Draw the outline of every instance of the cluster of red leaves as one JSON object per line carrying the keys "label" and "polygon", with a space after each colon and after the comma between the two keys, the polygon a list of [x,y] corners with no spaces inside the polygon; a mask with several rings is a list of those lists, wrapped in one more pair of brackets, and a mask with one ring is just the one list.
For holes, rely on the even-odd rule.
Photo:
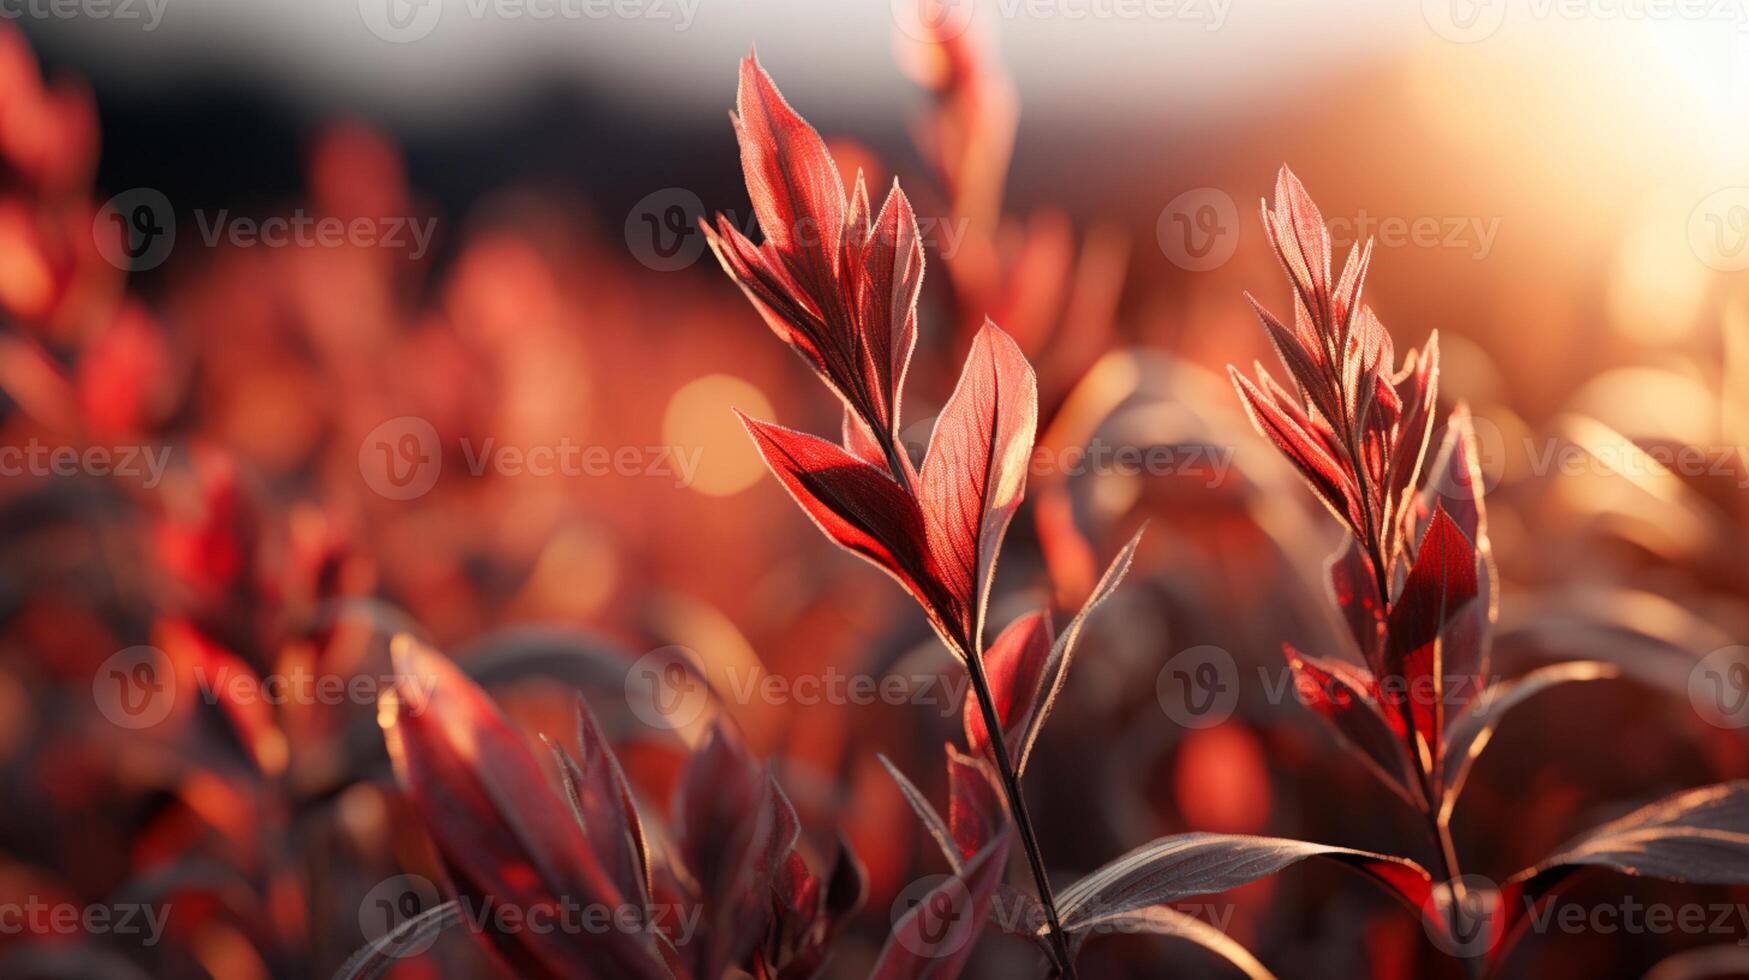
{"label": "cluster of red leaves", "polygon": [[1726,783],[1680,795],[1590,832],[1555,855],[1512,877],[1497,893],[1466,890],[1448,827],[1468,772],[1507,710],[1555,684],[1616,676],[1610,665],[1586,662],[1559,663],[1513,680],[1489,684],[1488,666],[1496,599],[1476,439],[1467,409],[1460,403],[1445,420],[1443,441],[1429,458],[1437,406],[1437,337],[1395,369],[1391,338],[1361,298],[1372,242],[1351,251],[1339,278],[1332,278],[1331,244],[1320,213],[1297,178],[1284,167],[1277,180],[1275,207],[1262,209],[1265,231],[1294,289],[1294,328],[1290,329],[1253,300],[1252,305],[1291,378],[1291,389],[1280,385],[1258,364],[1255,382],[1230,368],[1239,396],[1258,431],[1272,441],[1352,535],[1328,566],[1330,592],[1364,665],[1285,650],[1303,696],[1385,784],[1425,816],[1443,875],[1382,880],[1474,964],[1472,974],[1500,964],[1534,908],[1581,867],[1595,866],[1695,883],[1749,883],[1749,845],[1727,817],[1749,806],[1749,782]]}
{"label": "cluster of red leaves", "polygon": [[[872,228],[864,204],[848,203],[834,161],[817,133],[791,109],[751,56],[742,65],[736,124],[748,186],[767,241],[755,248],[720,217],[710,238],[719,258],[775,332],[810,364],[845,405],[841,443],[744,418],[770,469],[816,525],[835,543],[880,567],[912,594],[949,650],[968,667],[973,687],[964,710],[968,756],[947,745],[950,816],[945,821],[896,767],[888,766],[954,872],[896,923],[874,976],[952,978],[970,958],[970,944],[934,945],[927,940],[970,912],[975,923],[985,919],[1001,876],[1008,826],[1019,831],[1039,897],[1020,897],[1028,915],[995,918],[998,925],[1034,942],[1054,973],[1073,978],[1080,945],[1092,935],[1118,927],[1181,936],[1210,948],[1255,977],[1267,972],[1231,938],[1169,906],[1177,898],[1231,888],[1311,856],[1330,857],[1377,876],[1406,894],[1427,893],[1427,873],[1400,859],[1282,839],[1183,834],[1147,844],[1080,879],[1057,901],[1052,892],[1019,788],[1026,760],[1064,679],[1072,648],[1086,615],[1116,587],[1134,554],[1136,538],[1124,548],[1062,636],[1054,637],[1047,609],[1021,617],[984,648],[985,611],[1004,532],[1021,501],[1038,413],[1036,382],[1022,352],[988,320],[975,337],[958,383],[939,415],[919,469],[897,443],[899,391],[914,338],[923,259],[908,204],[896,186]],[[887,254],[898,259],[871,267],[858,247],[887,224],[885,214],[902,216]],[[879,293],[903,282],[898,307],[846,302]],[[866,199],[860,178],[850,201]]]}
{"label": "cluster of red leaves", "polygon": [[[521,734],[477,686],[443,657],[402,636],[394,646],[398,684],[381,702],[379,718],[399,778],[417,802],[458,898],[408,921],[363,951],[341,972],[348,976],[376,976],[409,943],[446,926],[472,920],[481,939],[521,976],[560,978],[716,978],[740,969],[762,980],[814,976],[834,934],[863,901],[865,875],[841,837],[820,876],[805,859],[798,815],[767,766],[756,764],[728,725],[716,722],[687,761],[675,799],[671,829],[644,821],[618,760],[585,703],[578,706],[577,756],[548,740],[563,791],[556,790]],[[524,913],[566,905],[633,915],[637,921],[586,931],[503,928],[479,911],[503,905]]]}

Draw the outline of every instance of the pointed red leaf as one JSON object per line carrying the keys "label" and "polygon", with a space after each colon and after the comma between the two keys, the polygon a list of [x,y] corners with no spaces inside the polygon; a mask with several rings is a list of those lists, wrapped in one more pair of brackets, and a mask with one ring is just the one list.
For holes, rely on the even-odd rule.
{"label": "pointed red leaf", "polygon": [[953,980],[960,974],[975,947],[990,906],[990,901],[1007,861],[1008,839],[1005,835],[992,842],[970,860],[961,873],[946,877],[895,922],[891,933],[870,975],[870,980]]}
{"label": "pointed red leaf", "polygon": [[1407,906],[1419,911],[1431,892],[1431,876],[1415,862],[1393,856],[1289,839],[1213,833],[1186,833],[1159,838],[1112,861],[1079,880],[1057,895],[1064,928],[1078,931],[1094,921],[1188,898],[1221,892],[1263,878],[1310,858],[1323,858],[1345,864],[1371,877]]}
{"label": "pointed red leaf", "polygon": [[949,823],[951,835],[962,856],[968,860],[1004,831],[1007,824],[1005,806],[995,773],[980,758],[959,753],[952,745],[948,745]]}
{"label": "pointed red leaf", "polygon": [[1278,258],[1288,273],[1302,302],[1314,317],[1321,318],[1330,310],[1329,299],[1331,294],[1330,241],[1319,210],[1297,177],[1284,165],[1277,174],[1274,211],[1264,210],[1265,229]]}
{"label": "pointed red leaf", "polygon": [[647,845],[643,829],[625,774],[586,702],[578,698],[578,731],[579,755],[574,761],[567,755],[561,771],[569,797],[593,849],[602,859],[622,894],[634,898],[640,908],[648,905],[651,886]]}
{"label": "pointed red leaf", "polygon": [[845,193],[838,169],[819,133],[790,107],[752,54],[741,62],[736,121],[745,180],[762,233],[768,242],[789,259],[808,286],[822,286],[834,282],[847,209]]}
{"label": "pointed red leaf", "polygon": [[1382,670],[1385,634],[1384,605],[1379,594],[1378,578],[1371,561],[1357,542],[1350,541],[1331,557],[1327,569],[1330,594],[1355,641],[1365,663],[1375,672]]}
{"label": "pointed red leaf", "polygon": [[901,390],[916,337],[916,312],[924,271],[924,253],[916,219],[908,200],[895,181],[863,244],[850,246],[854,259],[852,270],[857,322],[856,336],[861,340],[864,357],[863,374],[888,411],[889,432],[897,433]]}
{"label": "pointed red leaf", "polygon": [[1037,388],[1032,369],[1015,343],[988,320],[975,337],[958,384],[937,419],[922,469],[920,494],[932,558],[953,608],[942,611],[969,647],[976,646],[1001,541],[1023,495],[1037,420]]}
{"label": "pointed red leaf", "polygon": [[715,719],[685,765],[675,799],[679,854],[699,888],[708,915],[703,929],[682,952],[702,976],[719,976],[724,969],[744,961],[764,934],[773,911],[768,891],[780,867],[775,861],[794,843],[794,814],[775,795],[772,781],[721,719]]}
{"label": "pointed red leaf", "polygon": [[1273,442],[1295,467],[1334,515],[1356,529],[1362,526],[1352,482],[1341,464],[1313,434],[1303,428],[1285,411],[1237,370],[1229,366],[1229,372],[1249,417],[1257,431]]}
{"label": "pointed red leaf", "polygon": [[[1045,669],[1052,647],[1053,635],[1048,611],[1041,610],[1023,616],[1011,623],[984,652],[984,667],[1007,745],[1010,758],[1018,758],[1026,727],[1039,702]],[[972,755],[981,758],[990,751],[990,740],[979,703],[975,697],[967,696],[963,716],[968,747]]]}
{"label": "pointed red leaf", "polygon": [[[398,777],[413,797],[458,892],[481,908],[485,902],[524,910],[562,907],[561,903],[617,909],[627,901],[598,860],[566,804],[555,794],[526,742],[482,692],[446,659],[402,635],[393,644],[397,685],[383,696],[378,715]],[[485,929],[477,934],[522,975],[534,977],[665,977],[668,971],[647,939],[622,930],[567,935],[556,931]]]}
{"label": "pointed red leaf", "polygon": [[819,134],[788,105],[754,57],[742,61],[735,122],[747,187],[765,242],[754,247],[724,218],[702,225],[706,238],[722,263],[777,334],[796,350],[869,427],[889,457],[898,430],[900,391],[915,339],[915,311],[924,268],[924,253],[915,216],[905,196],[895,184],[879,214],[870,218],[867,191],[860,173],[848,200],[836,165]]}
{"label": "pointed red leaf", "polygon": [[1284,644],[1284,652],[1295,677],[1296,690],[1301,701],[1327,721],[1345,743],[1388,788],[1416,807],[1423,798],[1402,741],[1403,729],[1401,719],[1378,703],[1373,690],[1375,681],[1364,669],[1338,661],[1309,657]]}
{"label": "pointed red leaf", "polygon": [[1479,451],[1474,424],[1466,406],[1460,403],[1451,413],[1442,447],[1429,459],[1426,486],[1422,493],[1422,505],[1429,516],[1436,505],[1443,506],[1458,528],[1475,544],[1478,557],[1477,601],[1465,608],[1448,631],[1445,645],[1446,675],[1471,678],[1466,693],[1478,692],[1489,671],[1489,656],[1498,602],[1491,545],[1489,541]]}
{"label": "pointed red leaf", "polygon": [[1446,677],[1442,637],[1450,624],[1478,594],[1476,550],[1441,507],[1436,507],[1435,514],[1420,544],[1412,567],[1390,615],[1386,676],[1380,678],[1380,684],[1400,683],[1400,690],[1391,692],[1393,701],[1406,700],[1415,735],[1428,754],[1436,772],[1442,753]]}
{"label": "pointed red leaf", "polygon": [[958,597],[951,597],[938,586],[919,504],[889,474],[827,440],[741,416],[769,468],[818,527],[837,544],[884,569],[917,598],[954,652],[960,653],[958,622],[941,619],[939,609],[958,610]]}
{"label": "pointed red leaf", "polygon": [[1127,573],[1146,527],[1144,523],[1113,559],[1077,613],[1053,644],[1042,671],[1040,690],[1036,703],[1029,716],[1023,719],[1019,751],[1013,756],[1018,774],[1024,773],[1039,735],[1065,683],[1076,646],[1088,618],[1116,589]]}

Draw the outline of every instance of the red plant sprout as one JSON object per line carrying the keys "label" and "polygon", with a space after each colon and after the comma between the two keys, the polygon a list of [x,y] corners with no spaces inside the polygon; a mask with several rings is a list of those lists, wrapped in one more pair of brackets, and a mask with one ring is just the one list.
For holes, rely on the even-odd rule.
{"label": "red plant sprout", "polygon": [[[1051,887],[1019,783],[1036,738],[1058,694],[1086,616],[1114,590],[1128,568],[1141,535],[1126,544],[1060,637],[1044,610],[1020,617],[987,646],[983,640],[990,587],[1004,533],[1022,498],[1037,416],[1037,391],[1031,368],[1014,341],[988,320],[977,333],[955,389],[939,416],[919,470],[897,445],[899,391],[870,384],[905,377],[903,362],[889,372],[850,369],[858,365],[888,367],[868,352],[911,351],[919,292],[907,284],[902,301],[879,318],[855,317],[843,299],[886,287],[885,266],[872,268],[843,245],[879,231],[856,223],[866,207],[843,204],[836,168],[819,136],[790,109],[752,56],[742,62],[737,129],[747,181],[767,241],[754,247],[721,217],[708,233],[722,263],[778,334],[803,354],[846,405],[843,444],[742,417],[772,473],[827,537],[888,573],[915,598],[949,650],[968,668],[975,702],[964,707],[968,756],[948,745],[950,808],[946,821],[896,767],[888,768],[954,871],[947,887],[981,920],[998,885],[1003,828],[1012,823],[1027,855],[1038,899],[1024,898],[1030,915],[997,924],[1033,941],[1058,975],[1075,977],[1075,958],[1087,937],[1119,927],[1182,937],[1212,950],[1255,978],[1269,973],[1233,939],[1168,905],[1179,898],[1229,889],[1310,857],[1328,857],[1374,875],[1417,909],[1429,894],[1427,872],[1403,859],[1276,838],[1193,833],[1160,838],[1089,874],[1058,897]],[[930,932],[926,902],[899,920],[875,973],[876,977],[956,976],[970,954],[957,946],[920,964],[909,934]],[[847,215],[850,227],[808,240],[794,229],[836,226]],[[857,357],[823,356],[825,346]],[[915,249],[915,234],[898,236]]]}
{"label": "red plant sprout", "polygon": [[[744,422],[773,473],[827,536],[885,570],[913,595],[950,651],[968,667],[979,707],[990,729],[1002,727],[983,661],[986,605],[1002,540],[1022,497],[1037,419],[1037,385],[1023,353],[995,324],[987,322],[974,339],[959,381],[939,417],[919,471],[898,442],[900,389],[914,342],[924,255],[911,208],[897,185],[871,224],[860,175],[849,203],[824,140],[790,108],[753,55],[742,61],[736,125],[747,184],[766,241],[755,248],[722,217],[706,233],[719,258],[775,331],[805,357],[846,406],[844,445],[744,417]],[[1056,967],[1072,977],[1072,962],[1013,762],[1005,745],[995,744],[995,765],[1044,906]]]}
{"label": "red plant sprout", "polygon": [[1275,208],[1263,205],[1264,230],[1293,287],[1293,327],[1250,300],[1290,378],[1283,386],[1259,364],[1252,379],[1229,367],[1239,397],[1257,430],[1274,443],[1352,536],[1327,567],[1331,596],[1356,644],[1361,664],[1317,658],[1283,647],[1302,696],[1381,781],[1424,815],[1436,852],[1442,885],[1430,895],[1451,946],[1474,976],[1492,970],[1504,957],[1530,909],[1580,866],[1605,866],[1625,872],[1699,883],[1749,883],[1749,841],[1736,829],[1749,799],[1749,782],[1727,783],[1679,795],[1586,835],[1548,860],[1513,877],[1497,895],[1468,892],[1450,830],[1451,814],[1472,765],[1507,709],[1558,683],[1616,677],[1611,664],[1574,662],[1545,667],[1516,680],[1488,684],[1488,655],[1497,599],[1475,431],[1466,406],[1459,404],[1446,419],[1444,441],[1430,453],[1439,373],[1437,334],[1396,367],[1391,338],[1361,297],[1373,243],[1352,249],[1338,278],[1332,279],[1331,244],[1321,215],[1297,177],[1284,166],[1277,179]]}
{"label": "red plant sprout", "polygon": [[[577,755],[546,739],[558,778],[556,787],[524,738],[478,686],[443,656],[403,634],[393,642],[397,684],[380,700],[379,719],[398,778],[417,803],[457,898],[423,912],[358,952],[340,972],[343,977],[377,977],[404,951],[442,929],[460,924],[520,976],[547,978],[713,978],[744,973],[765,980],[816,976],[838,929],[863,901],[865,874],[841,837],[824,878],[813,873],[805,856],[798,815],[768,768],[755,762],[727,723],[715,721],[686,762],[674,802],[673,831],[646,823],[611,747],[585,702],[578,708]],[[481,916],[480,911],[504,907],[526,914],[567,904],[613,912],[615,928],[575,930],[503,927],[503,916]]]}

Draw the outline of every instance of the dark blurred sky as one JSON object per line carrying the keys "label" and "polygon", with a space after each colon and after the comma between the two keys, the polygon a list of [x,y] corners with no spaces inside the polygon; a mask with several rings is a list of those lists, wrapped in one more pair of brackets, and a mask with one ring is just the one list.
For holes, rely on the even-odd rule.
{"label": "dark blurred sky", "polygon": [[[583,190],[608,214],[657,187],[681,183],[705,192],[734,189],[733,171],[700,162],[733,159],[725,113],[732,101],[735,62],[754,42],[781,84],[825,132],[852,134],[904,165],[912,152],[906,127],[923,97],[895,61],[907,25],[886,0],[429,0],[404,8],[417,36],[395,42],[372,30],[393,0],[120,0],[110,13],[67,19],[42,13],[48,0],[3,0],[50,69],[86,78],[98,96],[104,135],[101,189],[155,186],[192,206],[265,204],[297,195],[308,140],[326,121],[358,116],[392,132],[406,150],[413,184],[447,211],[460,210],[486,190],[514,181],[545,181]],[[1217,131],[1268,109],[1267,92],[1283,80],[1338,72],[1425,27],[1419,17],[1380,2],[1335,3],[1318,12],[1303,4],[1225,0],[961,0],[992,29],[1024,106],[1016,188],[1051,186],[1059,203],[1097,200],[1083,189],[1149,162],[1147,147],[1164,156],[1177,127]],[[1341,25],[1312,46],[1296,42],[1303,29],[1333,16]],[[1133,153],[1110,155],[1111,138],[1122,137]],[[438,11],[427,32],[417,19],[426,8]],[[1045,153],[1024,153],[1037,135]]]}

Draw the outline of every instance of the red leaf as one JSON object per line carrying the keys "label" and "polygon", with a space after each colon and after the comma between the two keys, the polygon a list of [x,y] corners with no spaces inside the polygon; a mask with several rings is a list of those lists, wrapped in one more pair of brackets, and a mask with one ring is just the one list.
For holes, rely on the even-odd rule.
{"label": "red leaf", "polygon": [[947,877],[897,920],[876,964],[869,974],[870,980],[952,980],[960,974],[976,943],[990,905],[990,899],[1006,865],[1008,838],[1004,835],[988,845],[967,863],[963,872]]}
{"label": "red leaf", "polygon": [[576,760],[554,748],[561,761],[560,772],[574,812],[594,850],[602,859],[622,894],[634,899],[640,910],[648,904],[651,891],[647,842],[625,774],[586,703],[578,699],[578,730],[579,756]]}
{"label": "red leaf", "polygon": [[980,758],[959,753],[952,745],[948,745],[949,823],[951,835],[962,856],[968,860],[1004,831],[1007,823],[1005,807],[995,774]]}
{"label": "red leaf", "polygon": [[1110,862],[1069,886],[1058,895],[1059,910],[1066,930],[1077,931],[1109,918],[1195,896],[1219,893],[1262,878],[1309,858],[1323,858],[1350,866],[1374,879],[1408,907],[1419,911],[1431,892],[1431,877],[1422,867],[1409,860],[1388,855],[1289,839],[1213,833],[1186,833],[1159,838]]}
{"label": "red leaf", "polygon": [[744,423],[772,472],[820,529],[837,544],[865,558],[885,570],[917,598],[953,651],[961,652],[957,620],[944,620],[938,610],[958,610],[958,597],[949,597],[939,585],[928,550],[923,516],[915,499],[896,483],[890,475],[832,443],[810,435],[741,416]]}
{"label": "red leaf", "polygon": [[1021,722],[1020,752],[1014,756],[1017,774],[1024,773],[1037,739],[1064,685],[1075,648],[1087,620],[1091,613],[1114,592],[1127,572],[1146,528],[1145,524],[1131,538],[1113,559],[1076,614],[1053,644],[1043,669],[1037,704]]}
{"label": "red leaf", "polygon": [[841,428],[843,447],[853,455],[877,469],[886,467],[885,451],[873,433],[859,415],[846,406],[843,412]]}
{"label": "red leaf", "polygon": [[1385,632],[1384,605],[1379,594],[1378,579],[1372,563],[1358,543],[1351,541],[1331,557],[1327,569],[1331,598],[1338,608],[1354,639],[1365,663],[1375,672],[1381,671]]}
{"label": "red leaf", "polygon": [[1439,506],[1419,547],[1414,564],[1390,614],[1386,681],[1401,678],[1403,689],[1395,693],[1407,699],[1415,733],[1436,772],[1441,753],[1446,681],[1442,636],[1451,622],[1478,593],[1477,562],[1475,548]]}
{"label": "red leaf", "polygon": [[1328,722],[1350,749],[1356,752],[1382,782],[1413,806],[1420,806],[1422,795],[1402,743],[1403,725],[1400,718],[1380,707],[1374,691],[1375,679],[1363,669],[1342,662],[1310,657],[1284,644],[1284,652],[1295,676],[1296,690],[1304,703]]}
{"label": "red leaf", "polygon": [[[984,667],[1011,759],[1018,759],[1024,733],[1040,697],[1045,667],[1052,649],[1053,635],[1048,612],[1041,610],[1023,616],[1011,623],[984,652]],[[967,696],[963,716],[968,748],[973,756],[981,758],[990,751],[989,736],[977,698]]]}
{"label": "red leaf", "polygon": [[1279,405],[1234,368],[1229,367],[1229,372],[1254,427],[1273,442],[1295,467],[1333,514],[1357,530],[1362,524],[1353,489],[1353,484],[1343,466],[1312,433],[1301,426]]}
{"label": "red leaf", "polygon": [[743,171],[756,216],[766,240],[790,262],[805,285],[823,289],[835,281],[847,207],[845,193],[838,169],[819,134],[789,106],[753,54],[741,62],[735,123],[740,145]]}
{"label": "red leaf", "polygon": [[1448,630],[1444,650],[1447,675],[1472,678],[1467,694],[1478,692],[1487,674],[1493,626],[1497,613],[1494,564],[1488,535],[1479,452],[1473,422],[1466,406],[1461,403],[1452,410],[1443,444],[1431,460],[1421,505],[1429,515],[1435,506],[1443,506],[1458,528],[1475,544],[1478,555],[1477,601],[1467,606]]}
{"label": "red leaf", "polygon": [[952,608],[942,610],[968,650],[976,648],[1000,544],[1009,522],[1022,499],[1037,420],[1037,389],[1033,372],[1017,345],[988,320],[975,337],[958,384],[937,419],[922,469],[920,494],[931,555]]}
{"label": "red leaf", "polygon": [[710,918],[701,936],[693,938],[691,956],[700,976],[720,976],[724,969],[744,961],[765,933],[772,911],[768,890],[795,839],[796,826],[793,811],[781,800],[766,772],[747,753],[739,738],[719,719],[713,721],[683,771],[675,802],[679,853],[698,885]]}
{"label": "red leaf", "polygon": [[916,338],[916,311],[924,270],[924,254],[916,219],[906,196],[895,182],[863,243],[848,245],[857,316],[856,333],[864,354],[863,374],[870,386],[884,398],[891,432],[897,429],[902,386]]}
{"label": "red leaf", "polygon": [[[553,791],[525,741],[484,694],[446,659],[402,635],[392,644],[397,686],[384,694],[378,716],[397,775],[415,801],[458,892],[479,907],[485,902],[524,910],[561,907],[560,903],[616,909],[628,901],[595,857],[568,808]],[[525,977],[665,977],[668,972],[653,947],[638,935],[619,930],[574,935],[524,929],[503,931],[487,928],[477,934]]]}
{"label": "red leaf", "polygon": [[719,260],[779,336],[792,346],[865,423],[883,448],[882,456],[902,467],[896,447],[900,392],[915,339],[915,311],[924,269],[924,254],[914,212],[896,184],[870,224],[866,189],[859,174],[854,197],[847,201],[837,166],[817,132],[789,106],[753,56],[742,62],[735,123],[748,190],[765,242],[756,247],[722,217],[702,229]]}
{"label": "red leaf", "polygon": [[1275,191],[1275,206],[1273,212],[1265,208],[1263,215],[1266,232],[1277,255],[1307,310],[1321,323],[1330,308],[1330,243],[1319,210],[1295,174],[1284,165],[1278,173]]}

